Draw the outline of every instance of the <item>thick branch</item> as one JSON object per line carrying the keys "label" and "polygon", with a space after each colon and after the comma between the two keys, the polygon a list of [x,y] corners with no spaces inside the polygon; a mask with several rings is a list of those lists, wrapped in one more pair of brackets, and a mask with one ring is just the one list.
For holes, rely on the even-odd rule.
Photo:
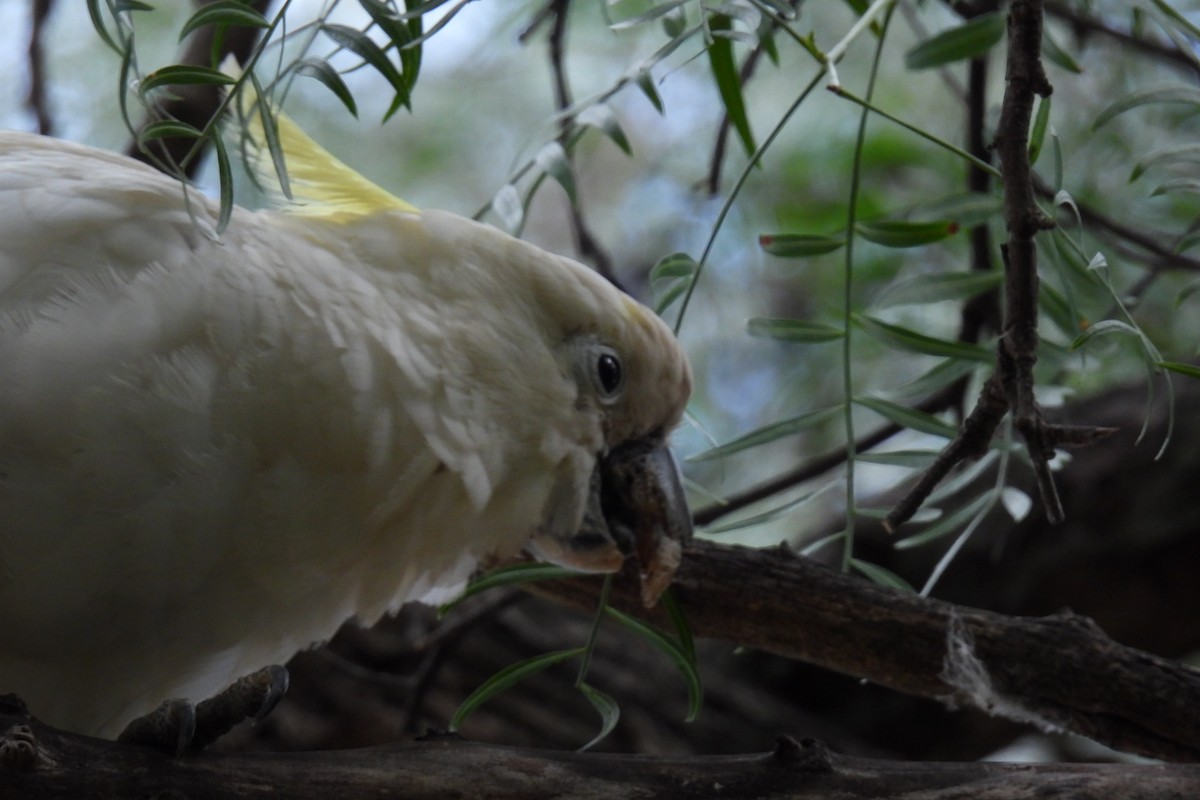
{"label": "thick branch", "polygon": [[[1066,612],[1042,618],[1012,617],[891,590],[826,568],[783,549],[759,550],[695,541],[688,547],[672,587],[695,632],[821,666],[909,694],[979,707],[990,713],[1080,733],[1121,750],[1169,760],[1200,760],[1200,719],[1193,712],[1200,704],[1200,671],[1113,642],[1088,619]],[[599,585],[595,579],[543,583],[535,591],[582,609],[593,609]],[[616,605],[633,613],[642,613],[634,580],[617,584]],[[969,664],[951,651],[969,641],[975,662]],[[987,678],[987,686],[967,683],[968,666]],[[960,633],[951,636],[952,627],[961,625]],[[669,625],[660,613],[655,622]]]}
{"label": "thick branch", "polygon": [[301,800],[334,796],[420,799],[453,797],[600,800],[635,798],[753,797],[822,800],[910,796],[939,800],[968,796],[984,800],[1004,800],[1049,795],[1066,800],[1098,797],[1147,798],[1195,796],[1200,790],[1200,766],[958,763],[905,763],[831,755],[819,742],[781,737],[772,753],[675,758],[541,751],[470,743],[451,738],[379,747],[324,752],[227,754],[172,759],[145,749],[66,734],[12,716],[0,715],[0,794],[34,800],[50,798],[215,797],[242,799],[285,797]]}

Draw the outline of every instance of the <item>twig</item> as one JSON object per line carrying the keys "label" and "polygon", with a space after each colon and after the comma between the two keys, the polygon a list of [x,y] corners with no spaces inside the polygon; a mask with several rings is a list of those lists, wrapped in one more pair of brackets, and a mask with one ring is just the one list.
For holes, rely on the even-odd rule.
{"label": "twig", "polygon": [[950,470],[960,462],[980,455],[986,448],[1002,418],[1010,412],[1029,452],[1046,516],[1052,523],[1062,522],[1063,512],[1049,467],[1057,445],[1088,443],[1111,433],[1111,429],[1052,425],[1045,422],[1034,396],[1033,368],[1037,358],[1037,308],[1038,286],[1036,234],[1054,225],[1036,205],[1028,147],[1028,140],[1035,96],[1047,96],[1052,90],[1039,59],[1042,35],[1042,0],[1015,0],[1009,9],[1006,87],[994,143],[1004,173],[1004,212],[1009,239],[1002,248],[1005,270],[1005,319],[993,373],[985,383],[973,411],[967,417],[958,436],[884,520],[885,529],[892,530],[907,521]]}
{"label": "twig", "polygon": [[31,5],[31,24],[28,49],[29,79],[30,83],[27,95],[27,104],[34,114],[37,121],[37,132],[49,136],[53,133],[53,123],[46,100],[46,81],[43,43],[45,24],[53,8],[54,0],[34,0]]}
{"label": "twig", "polygon": [[[782,474],[725,498],[723,502],[693,512],[693,521],[698,526],[707,525],[721,518],[813,479],[844,463],[847,456],[847,448],[843,445],[820,456],[809,460]],[[864,453],[906,430],[898,424],[887,424],[857,439],[854,446],[854,453]],[[960,392],[955,384],[930,396],[913,407],[926,413],[935,414],[955,405]]]}
{"label": "twig", "polygon": [[1145,52],[1175,66],[1183,67],[1194,73],[1200,73],[1200,65],[1195,56],[1163,42],[1137,35],[1111,27],[1102,20],[1090,15],[1080,13],[1074,5],[1050,0],[1046,3],[1046,13],[1062,20],[1070,25],[1078,33],[1093,33],[1103,35],[1131,48]]}
{"label": "twig", "polygon": [[[574,102],[567,76],[565,63],[566,47],[567,17],[571,0],[549,0],[519,35],[523,43],[545,22],[549,21],[548,51],[554,84],[555,104],[560,116],[558,140],[570,161],[572,157],[571,130],[574,124],[574,116],[564,113],[573,106]],[[589,228],[576,201],[567,204],[577,249],[581,258],[591,263],[598,273],[620,288],[621,284],[616,277],[611,257]]]}

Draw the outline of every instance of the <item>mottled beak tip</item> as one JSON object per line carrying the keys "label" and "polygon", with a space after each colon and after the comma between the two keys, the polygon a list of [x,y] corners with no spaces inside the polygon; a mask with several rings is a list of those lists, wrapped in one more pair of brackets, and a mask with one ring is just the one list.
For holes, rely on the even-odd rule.
{"label": "mottled beak tip", "polygon": [[613,450],[598,463],[600,506],[608,529],[617,542],[636,555],[640,570],[642,601],[647,608],[654,606],[671,581],[680,562],[683,544],[692,538],[692,523],[678,465],[672,454],[660,437],[625,444]]}
{"label": "mottled beak tip", "polygon": [[614,572],[620,570],[628,556],[636,557],[640,576],[642,601],[647,608],[654,606],[671,581],[680,562],[683,546],[692,536],[692,522],[677,462],[659,435],[621,445],[599,458],[592,475],[585,514],[579,530],[567,539],[550,536],[537,537],[530,547],[541,559],[586,572]]}

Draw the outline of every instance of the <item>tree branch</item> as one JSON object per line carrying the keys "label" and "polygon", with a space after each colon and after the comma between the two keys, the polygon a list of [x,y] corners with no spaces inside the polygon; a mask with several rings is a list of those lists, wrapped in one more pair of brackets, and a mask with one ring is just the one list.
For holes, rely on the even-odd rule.
{"label": "tree branch", "polygon": [[[1112,642],[1092,621],[1067,611],[1041,618],[1013,617],[892,590],[841,573],[781,549],[762,550],[697,541],[688,546],[672,588],[697,635],[731,641],[863,679],[907,694],[981,708],[988,713],[1039,726],[1073,731],[1124,751],[1174,761],[1200,760],[1200,719],[1192,711],[1200,705],[1200,671]],[[582,578],[540,584],[532,590],[579,609],[594,609],[600,581]],[[621,580],[614,588],[614,605],[644,617],[635,580]],[[664,627],[671,625],[659,610],[648,617]]]}
{"label": "tree branch", "polygon": [[936,800],[969,796],[986,800],[1012,800],[1051,793],[1057,798],[1121,797],[1126,800],[1195,795],[1200,789],[1200,766],[958,763],[905,763],[834,755],[818,742],[779,737],[773,752],[744,755],[671,758],[542,751],[465,742],[450,736],[427,741],[342,751],[205,755],[173,759],[145,749],[62,733],[12,715],[0,715],[0,773],[6,794],[34,800],[49,798],[219,797],[245,800],[284,796],[298,800],[336,796],[421,799],[455,797],[598,800],[640,798],[754,797],[852,800],[902,794]]}

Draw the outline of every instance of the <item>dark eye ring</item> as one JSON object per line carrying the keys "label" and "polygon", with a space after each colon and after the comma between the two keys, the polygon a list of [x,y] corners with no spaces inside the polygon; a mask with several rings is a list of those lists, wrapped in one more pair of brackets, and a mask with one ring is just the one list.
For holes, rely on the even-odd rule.
{"label": "dark eye ring", "polygon": [[623,386],[624,375],[621,363],[616,353],[604,347],[599,354],[595,363],[595,372],[596,386],[604,398],[609,399],[613,398]]}

